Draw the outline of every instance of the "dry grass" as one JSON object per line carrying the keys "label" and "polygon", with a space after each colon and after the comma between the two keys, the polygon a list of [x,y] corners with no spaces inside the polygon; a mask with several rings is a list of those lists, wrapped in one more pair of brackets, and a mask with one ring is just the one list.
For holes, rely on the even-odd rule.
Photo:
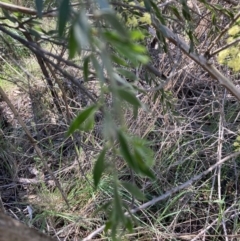
{"label": "dry grass", "polygon": [[[59,180],[70,205],[66,205],[58,189],[34,151],[31,144],[26,141],[26,135],[6,106],[1,101],[2,111],[10,125],[0,133],[0,193],[5,209],[10,215],[51,235],[66,240],[77,240],[85,237],[106,221],[106,213],[96,212],[102,204],[112,199],[113,193],[110,173],[106,173],[100,183],[98,190],[93,189],[92,168],[102,145],[102,139],[97,130],[67,139],[65,135],[68,128],[65,101],[60,97],[60,105],[64,114],[58,114],[46,84],[43,79],[35,58],[25,58],[14,70],[8,72],[6,78],[19,85],[17,94],[10,94],[11,101],[27,125],[32,135],[36,139],[49,166]],[[233,143],[236,139],[239,128],[240,104],[188,58],[181,57],[175,67],[174,76],[163,91],[140,94],[139,97],[146,106],[146,110],[140,109],[136,120],[129,109],[125,111],[126,123],[131,133],[149,141],[156,160],[153,170],[156,176],[156,181],[152,182],[134,174],[134,180],[149,200],[162,194],[199,174],[224,157],[234,152]],[[214,171],[184,190],[180,190],[171,197],[137,213],[134,233],[128,234],[122,233],[121,240],[238,240],[239,226],[239,157],[230,160]],[[83,102],[81,98],[77,99],[81,93],[72,86],[59,75],[59,79],[65,84],[70,113],[72,118],[89,103]],[[122,161],[118,159],[119,177],[122,180],[132,181],[132,173]],[[167,74],[172,60],[165,53],[161,58],[161,70]],[[85,84],[92,94],[99,95],[99,88],[95,81]],[[208,21],[202,21],[197,30],[200,39],[207,27]],[[72,67],[61,66],[72,75],[81,77],[82,73]],[[131,196],[121,189],[121,196],[126,204],[131,204]],[[45,48],[55,54],[62,51],[47,43]],[[95,240],[107,240],[108,234],[99,234]],[[233,83],[238,84],[238,77],[232,74]],[[54,82],[57,93],[62,96],[58,85]],[[226,74],[231,75],[230,70],[222,69]],[[102,120],[100,115],[97,125],[101,126]],[[150,85],[138,86],[142,88],[152,88]],[[141,205],[140,201],[134,205]]]}

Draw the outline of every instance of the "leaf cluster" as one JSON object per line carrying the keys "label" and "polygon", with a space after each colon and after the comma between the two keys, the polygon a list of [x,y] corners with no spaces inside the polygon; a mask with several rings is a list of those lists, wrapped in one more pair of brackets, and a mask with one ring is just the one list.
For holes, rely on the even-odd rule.
{"label": "leaf cluster", "polygon": [[[218,54],[218,60],[220,64],[224,64],[230,67],[233,71],[237,72],[240,71],[240,53],[239,49],[240,47],[240,43],[238,42],[232,46],[228,47],[230,48],[225,49]],[[228,31],[227,45],[228,44],[229,44],[239,38],[240,38],[240,17],[236,22]]]}

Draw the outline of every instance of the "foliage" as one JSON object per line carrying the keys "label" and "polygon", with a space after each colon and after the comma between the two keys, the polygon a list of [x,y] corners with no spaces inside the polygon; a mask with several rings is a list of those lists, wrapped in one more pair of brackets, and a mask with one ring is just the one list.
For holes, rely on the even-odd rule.
{"label": "foliage", "polygon": [[[236,72],[240,71],[240,54],[239,50],[240,44],[239,42],[232,46],[226,49],[225,49],[219,53],[218,58],[219,63],[224,64],[228,66]],[[228,30],[228,34],[227,43],[229,44],[236,40],[240,38],[240,17],[233,26]]]}
{"label": "foliage", "polygon": [[[215,183],[215,178],[211,187],[206,180],[212,180],[211,171],[219,165],[210,166],[221,160],[221,154],[231,154],[232,142],[220,144],[224,138],[220,135],[224,130],[222,122],[224,110],[219,100],[222,96],[217,84],[214,88],[209,87],[209,79],[201,80],[202,76],[197,76],[200,67],[226,87],[234,87],[229,79],[210,64],[209,58],[214,56],[212,49],[220,38],[226,27],[216,16],[220,14],[232,19],[236,11],[226,10],[221,6],[203,1],[173,1],[167,2],[150,0],[113,2],[102,0],[76,4],[69,0],[63,0],[59,2],[35,0],[36,12],[30,17],[25,13],[13,14],[3,11],[3,17],[0,21],[0,31],[11,45],[18,43],[29,51],[39,66],[40,74],[32,74],[27,63],[23,67],[19,64],[19,75],[27,75],[26,79],[22,84],[23,89],[27,87],[32,103],[33,118],[29,122],[30,133],[36,138],[31,147],[20,146],[27,154],[32,147],[38,145],[46,157],[42,158],[42,154],[37,157],[35,152],[28,154],[39,168],[50,173],[51,169],[59,169],[52,174],[57,176],[54,188],[48,183],[45,174],[39,177],[44,184],[43,193],[39,192],[49,205],[47,212],[43,213],[58,223],[58,218],[62,216],[64,221],[71,221],[72,211],[64,216],[64,208],[69,210],[69,204],[75,206],[86,206],[90,211],[97,207],[105,222],[104,231],[114,240],[125,230],[132,232],[137,219],[141,222],[161,226],[158,232],[178,221],[184,223],[187,218],[184,214],[189,209],[192,216],[195,207],[189,200],[195,198],[202,205],[200,191],[205,203],[209,203],[208,195],[212,205],[212,195]],[[229,66],[235,71],[239,70],[239,43],[221,51],[218,56],[218,61]],[[73,156],[78,162],[79,172],[74,172],[76,166],[65,172],[65,177],[61,176],[62,159],[68,164]],[[234,26],[228,29],[228,44],[239,38],[240,22],[236,21]],[[219,210],[219,220],[225,220],[221,204],[225,202],[219,192],[213,211]],[[46,31],[46,19],[49,13],[56,18],[56,26],[51,26]],[[37,85],[36,77],[46,82],[46,88],[33,89],[32,86]],[[149,207],[147,217],[134,213]],[[202,42],[207,51],[204,55],[199,52]],[[84,199],[94,199],[94,208]],[[42,124],[39,115],[43,111],[45,120]],[[234,88],[233,94],[239,99],[239,91]],[[47,97],[47,106],[42,103],[42,96]],[[50,124],[59,127],[54,130],[48,129]],[[202,28],[206,26],[206,34],[201,32],[200,23]],[[199,84],[196,89],[193,79],[197,79]],[[219,160],[215,160],[216,150],[220,150],[218,154]],[[199,187],[192,186],[194,181],[199,182]],[[70,147],[66,144],[69,140],[74,145]],[[211,210],[209,205],[205,210],[209,214]],[[61,180],[62,187],[57,184],[57,179]],[[157,203],[168,198],[165,204]],[[19,139],[26,138],[21,132]],[[232,114],[235,118],[238,107]],[[42,159],[49,162],[39,164]],[[179,205],[185,209],[175,209]],[[232,123],[231,118],[224,118]],[[182,57],[183,53],[190,58]],[[195,227],[205,227],[199,224]],[[46,225],[46,221],[39,218]],[[218,129],[220,134],[216,137]],[[193,216],[188,219],[193,221]],[[67,149],[69,153],[63,153]]]}

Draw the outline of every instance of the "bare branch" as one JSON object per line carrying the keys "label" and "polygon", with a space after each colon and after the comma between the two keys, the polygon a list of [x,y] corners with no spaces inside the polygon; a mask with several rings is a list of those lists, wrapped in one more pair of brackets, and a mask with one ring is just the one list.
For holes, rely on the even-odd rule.
{"label": "bare branch", "polygon": [[[37,15],[37,11],[35,9],[29,8],[28,8],[21,6],[0,1],[0,8],[13,12],[17,12],[29,15]],[[45,12],[42,13],[42,16],[47,17],[54,17],[58,16],[58,10],[59,9],[55,8],[49,11]],[[76,6],[80,4],[78,3],[74,3],[76,4],[71,4],[71,6]]]}
{"label": "bare branch", "polygon": [[210,54],[211,49],[214,47],[221,38],[229,29],[237,20],[240,16],[240,11],[233,19],[222,31],[212,42],[208,49],[207,49],[206,53]]}
{"label": "bare branch", "polygon": [[213,64],[213,63],[208,60],[205,56],[201,55],[198,54],[194,52],[190,52],[190,46],[185,43],[185,41],[181,39],[168,28],[164,25],[160,24],[158,20],[154,19],[153,20],[153,24],[157,31],[161,32],[167,39],[182,50],[186,55],[192,59],[212,76],[212,78],[218,80],[219,83],[223,86],[228,89],[230,93],[232,93],[239,101],[240,99],[240,91],[234,85],[231,80],[224,76]]}
{"label": "bare branch", "polygon": [[240,37],[238,38],[237,38],[233,41],[219,48],[210,54],[210,57],[212,57],[225,49],[226,49],[239,42],[240,42]]}

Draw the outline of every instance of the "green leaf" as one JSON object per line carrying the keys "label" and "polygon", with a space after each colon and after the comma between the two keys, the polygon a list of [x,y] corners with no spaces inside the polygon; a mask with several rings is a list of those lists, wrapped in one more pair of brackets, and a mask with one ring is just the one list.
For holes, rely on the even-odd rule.
{"label": "green leaf", "polygon": [[114,54],[111,54],[111,58],[113,62],[117,63],[119,65],[126,66],[124,67],[129,67],[129,63],[128,65],[125,60]]}
{"label": "green leaf", "polygon": [[41,38],[41,32],[39,31],[37,31],[32,28],[31,28],[27,31],[29,31],[29,33],[37,38]]}
{"label": "green leaf", "polygon": [[177,8],[178,7],[173,6],[170,6],[170,8],[175,16],[181,21],[183,20],[182,17],[179,12]]}
{"label": "green leaf", "polygon": [[42,14],[43,4],[43,0],[35,0],[35,3],[37,11],[37,16],[40,18],[42,18]]}
{"label": "green leaf", "polygon": [[133,231],[133,225],[131,219],[128,217],[126,217],[125,226],[130,233],[134,232]]}
{"label": "green leaf", "polygon": [[147,53],[146,47],[142,45],[138,44],[131,44],[130,43],[129,48],[136,53],[138,53],[142,54]]}
{"label": "green leaf", "polygon": [[150,0],[144,0],[144,5],[146,9],[146,11],[150,12],[151,10],[151,5],[149,1]]}
{"label": "green leaf", "polygon": [[135,171],[138,172],[139,170],[139,169],[134,158],[131,153],[129,149],[127,140],[123,133],[120,131],[118,131],[118,140],[120,144],[120,151],[125,160],[129,166],[130,167]]}
{"label": "green leaf", "polygon": [[142,31],[138,30],[132,30],[130,33],[130,38],[135,41],[138,40],[142,40],[146,37],[145,36]]}
{"label": "green leaf", "polygon": [[219,200],[214,200],[213,203],[216,203],[221,205],[225,204],[225,203],[224,199],[217,199]]}
{"label": "green leaf", "polygon": [[155,178],[154,174],[150,169],[147,165],[146,165],[144,161],[144,157],[141,152],[137,151],[139,150],[135,148],[134,151],[134,155],[135,159],[137,162],[138,167],[140,172],[144,175],[152,179],[153,181]]}
{"label": "green leaf", "polygon": [[97,108],[96,105],[92,105],[81,112],[80,113],[75,119],[70,126],[67,134],[68,136],[72,134],[75,130],[79,129],[86,119],[95,112]]}
{"label": "green leaf", "polygon": [[4,15],[4,17],[5,17],[12,22],[15,23],[18,21],[17,18],[16,18],[11,15],[10,15],[8,11],[2,8],[3,9],[1,9]]}
{"label": "green leaf", "polygon": [[157,17],[163,25],[166,25],[165,20],[162,15],[160,11],[159,10],[158,6],[157,5],[154,1],[150,1],[150,2],[152,6],[155,11]]}
{"label": "green leaf", "polygon": [[123,222],[124,224],[125,220],[125,216],[123,211],[123,207],[121,199],[119,195],[118,188],[117,183],[114,187],[114,208],[113,212],[115,213],[114,218],[116,219],[112,221],[116,224],[115,225],[119,223],[117,222]]}
{"label": "green leaf", "polygon": [[217,20],[216,15],[215,13],[212,13],[212,22],[215,26],[217,24]]}
{"label": "green leaf", "polygon": [[190,40],[190,44],[189,53],[193,52],[194,50],[194,45],[193,32],[190,30],[186,32]]}
{"label": "green leaf", "polygon": [[80,125],[78,129],[84,131],[89,131],[93,129],[94,127],[95,121],[94,117],[94,113],[95,112],[91,113],[87,119]]}
{"label": "green leaf", "polygon": [[165,53],[169,52],[168,51],[168,46],[166,42],[165,36],[167,35],[166,31],[160,24],[159,29],[161,31],[157,31],[156,34],[158,38],[163,44],[163,48]]}
{"label": "green leaf", "polygon": [[106,232],[110,229],[111,229],[113,225],[111,220],[107,222],[106,222],[104,230]]}
{"label": "green leaf", "polygon": [[93,171],[93,175],[94,183],[95,187],[97,187],[100,181],[100,180],[105,168],[105,164],[104,162],[105,158],[106,150],[105,147],[101,152],[94,166]]}
{"label": "green leaf", "polygon": [[133,80],[133,81],[137,80],[137,76],[132,72],[122,68],[118,68],[116,69],[117,73],[118,73],[127,78],[128,79]]}
{"label": "green leaf", "polygon": [[121,38],[121,36],[117,31],[111,30],[112,31],[106,30],[108,31],[105,31],[102,33],[106,40],[113,44],[118,43],[118,44],[122,44],[126,45],[130,43],[125,39]]}
{"label": "green leaf", "polygon": [[187,6],[187,1],[185,0],[181,0],[182,8],[182,12],[184,17],[187,21],[191,21],[191,16],[188,5]]}
{"label": "green leaf", "polygon": [[138,107],[134,107],[133,110],[134,118],[136,121],[138,114],[139,107],[138,109]]}
{"label": "green leaf", "polygon": [[118,52],[120,54],[125,57],[132,62],[132,64],[136,65],[136,67],[139,63],[140,62],[144,64],[148,63],[150,59],[149,58],[147,54],[146,48],[143,46],[135,44],[132,44],[128,42],[122,42],[124,43],[119,42],[115,42],[114,41],[113,46]]}
{"label": "green leaf", "polygon": [[112,28],[118,32],[123,39],[128,38],[129,36],[129,34],[127,30],[124,26],[123,23],[120,22],[117,17],[115,12],[111,11],[105,11],[103,12],[102,12],[101,16],[107,21],[110,26],[112,26]]}
{"label": "green leaf", "polygon": [[135,149],[140,153],[146,164],[146,165],[150,167],[153,166],[154,162],[154,153],[150,147],[149,148],[150,143],[147,141],[141,138],[137,137],[133,137],[132,136],[131,141]]}
{"label": "green leaf", "polygon": [[84,76],[84,81],[87,82],[88,81],[89,69],[90,56],[88,56],[84,58],[83,72]]}
{"label": "green leaf", "polygon": [[121,182],[121,183],[126,190],[130,193],[131,193],[131,195],[135,197],[139,200],[144,200],[146,199],[144,195],[141,191],[137,186],[127,182]]}
{"label": "green leaf", "polygon": [[103,69],[100,65],[98,61],[95,57],[96,56],[91,55],[91,59],[93,66],[95,69],[97,76],[98,77],[100,81],[104,83],[105,81],[104,72],[103,74]]}
{"label": "green leaf", "polygon": [[70,6],[69,4],[70,0],[62,0],[59,7],[58,25],[58,28],[59,36],[63,36],[64,30],[67,22],[70,15]]}
{"label": "green leaf", "polygon": [[145,55],[140,55],[139,53],[137,56],[136,54],[136,58],[140,63],[145,64],[147,64],[148,63],[150,59],[149,56]]}
{"label": "green leaf", "polygon": [[88,20],[84,11],[81,11],[78,16],[78,18],[74,25],[74,34],[77,42],[79,46],[79,47],[83,47],[86,48],[89,46],[90,42],[89,37],[90,39],[90,26],[88,22]]}
{"label": "green leaf", "polygon": [[118,88],[120,89],[117,89],[117,91],[119,95],[122,99],[126,101],[132,105],[137,107],[141,107],[141,103],[137,97],[132,92],[122,88]]}
{"label": "green leaf", "polygon": [[75,55],[76,51],[78,50],[78,46],[76,40],[74,36],[74,32],[73,27],[72,27],[69,32],[68,46],[69,52],[69,58],[72,59]]}

